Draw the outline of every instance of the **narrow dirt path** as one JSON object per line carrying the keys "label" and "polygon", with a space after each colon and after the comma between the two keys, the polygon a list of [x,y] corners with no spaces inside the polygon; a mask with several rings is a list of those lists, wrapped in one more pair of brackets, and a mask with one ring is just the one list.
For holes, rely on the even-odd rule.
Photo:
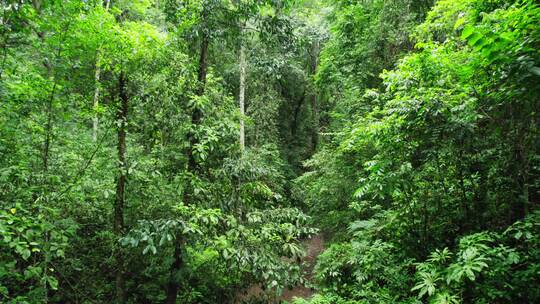
{"label": "narrow dirt path", "polygon": [[[314,275],[313,271],[315,266],[317,257],[324,249],[324,239],[322,234],[317,234],[310,239],[305,242],[304,245],[306,249],[306,256],[302,259],[301,263],[305,265],[303,271],[307,282],[311,281]],[[311,297],[314,293],[314,290],[308,286],[299,285],[289,290],[285,290],[282,296],[278,298],[278,303],[281,301],[291,301],[295,297],[302,298],[306,299]]]}
{"label": "narrow dirt path", "polygon": [[[324,238],[322,234],[318,234],[303,242],[303,245],[306,251],[306,254],[299,263],[304,266],[302,270],[305,280],[309,285],[314,275],[313,271],[315,266],[317,257],[324,249]],[[286,289],[281,296],[275,298],[268,303],[282,303],[285,301],[291,302],[294,297],[308,299],[314,294],[314,290],[309,287],[311,286],[298,285],[290,289]],[[264,292],[259,285],[254,285],[238,296],[234,303],[241,303],[249,299],[263,296]]]}

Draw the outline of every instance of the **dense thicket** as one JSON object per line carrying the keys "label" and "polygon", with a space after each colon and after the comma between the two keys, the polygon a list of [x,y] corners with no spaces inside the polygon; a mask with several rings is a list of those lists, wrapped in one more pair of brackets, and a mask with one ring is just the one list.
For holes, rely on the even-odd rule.
{"label": "dense thicket", "polygon": [[[295,32],[308,31],[308,25],[293,13],[291,3],[280,1],[2,1],[1,5],[0,154],[0,198],[2,209],[0,216],[0,302],[5,303],[221,303],[231,301],[245,288],[257,283],[273,292],[299,281],[299,268],[294,258],[300,255],[299,240],[315,231],[308,227],[308,217],[290,202],[287,177],[292,175],[303,159],[294,159],[297,153],[307,157],[313,147],[301,141],[291,149],[284,142],[308,132],[301,117],[309,116],[310,108],[304,104],[310,80],[300,67],[307,61],[302,52],[312,43],[310,39],[298,39]],[[239,121],[247,120],[247,149],[239,145]],[[241,89],[245,95],[248,116],[241,116],[235,99]],[[239,49],[245,51],[243,73],[239,68]],[[277,119],[294,107],[296,115]],[[239,88],[238,78],[244,77],[245,87]]]}
{"label": "dense thicket", "polygon": [[[540,7],[535,0],[353,0],[349,1],[227,0],[88,0],[3,0],[0,11],[0,303],[272,303],[287,288],[306,284],[316,295],[294,303],[536,303],[540,301],[540,201]],[[302,241],[318,232],[326,238],[327,248],[318,258],[313,275],[304,274]]]}
{"label": "dense thicket", "polygon": [[309,171],[296,181],[308,204],[325,229],[334,233],[334,242],[319,258],[316,272],[320,294],[309,303],[532,303],[540,301],[538,289],[529,287],[539,283],[539,188],[539,71],[540,8],[535,1],[440,0],[433,3],[429,1],[349,1],[336,3],[330,19],[331,37],[322,52],[317,78],[318,89],[325,94],[330,116],[325,144],[307,164]]}

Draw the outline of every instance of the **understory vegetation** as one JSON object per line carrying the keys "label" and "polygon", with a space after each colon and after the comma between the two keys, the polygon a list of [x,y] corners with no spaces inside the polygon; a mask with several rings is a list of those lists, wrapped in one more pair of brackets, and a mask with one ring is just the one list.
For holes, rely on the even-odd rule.
{"label": "understory vegetation", "polygon": [[[193,0],[68,0],[3,0],[0,7],[0,303],[279,303],[284,293],[304,285],[311,295],[286,300],[296,304],[424,303],[540,303],[540,37],[540,5],[535,0]],[[315,236],[325,239],[325,249],[311,266],[305,263],[306,241]]]}

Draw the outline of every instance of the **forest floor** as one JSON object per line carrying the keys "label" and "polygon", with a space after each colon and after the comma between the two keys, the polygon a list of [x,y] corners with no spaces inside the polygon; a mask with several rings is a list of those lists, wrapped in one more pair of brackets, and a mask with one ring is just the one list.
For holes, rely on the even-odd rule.
{"label": "forest floor", "polygon": [[324,249],[324,239],[322,234],[317,234],[310,239],[303,243],[306,249],[306,256],[300,261],[304,268],[303,270],[307,284],[299,285],[291,289],[285,290],[282,296],[278,298],[278,304],[280,300],[281,301],[291,301],[295,297],[302,298],[306,299],[311,297],[314,293],[314,289],[309,286],[304,286],[310,284],[314,274],[313,272],[316,262],[318,256]]}
{"label": "forest floor", "polygon": [[[272,301],[272,303],[282,303],[286,301],[290,302],[296,297],[297,298],[309,299],[314,293],[314,289],[310,286],[314,273],[313,271],[319,254],[323,252],[325,248],[324,238],[322,233],[320,233],[303,242],[303,245],[306,251],[306,255],[298,262],[301,265],[305,280],[305,284],[300,284],[290,289],[286,289],[281,296],[275,297]],[[237,303],[241,303],[247,299],[260,297],[264,295],[264,292],[259,285],[253,285],[242,294],[237,297]]]}

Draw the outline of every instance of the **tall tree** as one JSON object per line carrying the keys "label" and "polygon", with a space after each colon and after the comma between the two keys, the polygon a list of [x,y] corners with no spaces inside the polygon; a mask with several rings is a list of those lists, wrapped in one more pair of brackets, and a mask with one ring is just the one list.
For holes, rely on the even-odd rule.
{"label": "tall tree", "polygon": [[241,152],[245,150],[245,124],[244,120],[245,110],[245,102],[246,80],[246,72],[247,64],[246,60],[244,36],[245,31],[242,28],[240,38],[239,65],[239,98],[240,116],[241,114],[240,123],[240,140],[239,138]]}
{"label": "tall tree", "polygon": [[[116,115],[117,123],[117,151],[118,173],[116,185],[116,197],[114,207],[114,232],[118,238],[122,238],[124,231],[124,223],[125,191],[127,179],[126,143],[126,130],[128,122],[129,98],[127,91],[127,79],[124,71],[121,71],[118,78],[118,96],[119,102]],[[122,304],[126,302],[127,298],[125,287],[125,281],[124,274],[125,270],[123,250],[119,246],[115,246],[116,276],[116,302]]]}
{"label": "tall tree", "polygon": [[[94,142],[98,141],[97,140],[98,130],[99,121],[98,112],[100,93],[100,85],[102,57],[101,45],[96,51],[95,67],[94,82],[95,87],[94,91],[93,102],[94,116],[92,122],[93,126],[92,131],[92,137]],[[106,12],[108,12],[110,4],[110,0],[104,0],[103,6],[104,6]],[[101,23],[100,26],[101,28]]]}
{"label": "tall tree", "polygon": [[[203,5],[201,12],[202,36],[200,41],[197,80],[197,87],[196,92],[197,96],[202,97],[205,93],[208,64],[208,50],[210,43],[210,38],[208,34],[208,28],[205,27],[208,20],[209,9]],[[165,304],[175,304],[177,298],[180,285],[179,280],[179,273],[184,263],[183,251],[185,243],[182,235],[178,232],[176,242],[174,248],[174,257],[173,262],[170,268],[170,273],[166,288],[166,295]],[[199,168],[194,154],[194,150],[198,142],[197,136],[195,132],[202,119],[202,111],[195,104],[191,110],[191,124],[187,136],[188,145],[185,150],[187,161],[187,174],[195,176],[199,173]],[[195,193],[189,180],[185,190],[184,188],[183,200],[186,205],[192,205]]]}

